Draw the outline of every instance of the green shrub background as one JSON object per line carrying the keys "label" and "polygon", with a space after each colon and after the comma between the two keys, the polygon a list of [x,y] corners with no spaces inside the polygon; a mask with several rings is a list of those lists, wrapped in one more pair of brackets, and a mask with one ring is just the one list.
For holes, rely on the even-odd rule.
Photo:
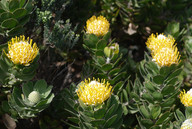
{"label": "green shrub background", "polygon": [[[114,94],[111,98],[118,106],[114,107],[122,111],[118,114],[115,110],[110,114],[122,116],[122,121],[111,128],[134,129],[175,129],[180,128],[183,121],[187,118],[191,118],[192,110],[183,106],[180,101],[179,94],[182,89],[189,90],[192,86],[192,0],[12,0],[9,6],[6,5],[7,0],[0,0],[0,46],[1,58],[3,61],[3,49],[11,38],[22,34],[31,38],[36,42],[39,49],[40,56],[38,62],[38,68],[36,67],[36,74],[31,77],[22,81],[36,81],[42,79],[46,81],[47,85],[53,85],[52,91],[55,95],[50,105],[43,111],[34,118],[20,119],[16,119],[16,129],[55,129],[74,128],[79,126],[79,128],[100,128],[94,122],[90,122],[92,118],[86,120],[79,124],[73,121],[78,119],[71,116],[71,112],[75,113],[91,111],[79,105],[72,112],[68,111],[75,106],[77,96],[73,94],[77,85],[86,78],[105,78],[114,88]],[[147,48],[145,43],[151,34],[162,33],[173,36],[176,41],[178,49],[181,55],[181,64],[168,67],[158,68],[156,64],[151,61],[150,51]],[[92,35],[85,36],[85,31],[86,21],[93,15],[106,17],[110,24],[110,32],[102,38],[98,39]],[[11,127],[12,120],[6,117],[9,113],[2,108],[8,104],[3,101],[7,101],[7,96],[3,93],[7,90],[0,80],[0,127],[4,128]],[[110,43],[119,43],[119,55],[109,64],[105,62],[105,57],[103,50]],[[95,38],[94,42],[97,48],[91,48],[86,41],[91,41]],[[155,92],[161,86],[162,93]],[[10,90],[10,86],[8,90],[12,92],[16,91],[16,88]],[[89,127],[86,123],[94,123]],[[150,90],[146,93],[145,89]],[[3,76],[0,76],[1,81]]]}

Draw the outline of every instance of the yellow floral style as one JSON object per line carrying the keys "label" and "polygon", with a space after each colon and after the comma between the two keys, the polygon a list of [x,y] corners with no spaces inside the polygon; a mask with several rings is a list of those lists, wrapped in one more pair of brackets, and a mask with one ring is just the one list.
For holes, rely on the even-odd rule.
{"label": "yellow floral style", "polygon": [[181,126],[181,129],[192,129],[192,118],[185,120]]}
{"label": "yellow floral style", "polygon": [[26,40],[24,35],[21,35],[23,36],[12,38],[8,43],[8,53],[6,54],[11,61],[15,64],[20,64],[26,66],[30,65],[30,64],[34,59],[37,55],[39,51],[38,47],[37,46],[35,42],[32,46],[32,39],[29,39],[29,36]]}
{"label": "yellow floral style", "polygon": [[97,79],[93,79],[91,82],[90,78],[87,80],[83,81],[79,84],[79,88],[77,90],[77,94],[80,100],[86,104],[89,105],[94,105],[101,104],[111,96],[112,92],[112,86],[110,86],[110,84],[104,80],[102,78],[101,82],[100,79],[96,80]]}
{"label": "yellow floral style", "polygon": [[109,31],[109,27],[110,25],[106,18],[102,16],[96,17],[97,16],[92,16],[91,18],[87,20],[86,24],[86,28],[85,28],[87,33],[92,34],[94,34],[98,36],[103,36]]}
{"label": "yellow floral style", "polygon": [[184,104],[184,106],[189,107],[191,107],[192,105],[192,89],[190,89],[186,94],[185,90],[179,94],[181,95],[179,96],[182,104]]}
{"label": "yellow floral style", "polygon": [[162,48],[169,47],[169,48],[173,46],[175,41],[173,37],[169,35],[167,38],[164,34],[161,34],[157,35],[159,34],[154,35],[156,34],[151,34],[151,35],[148,39],[146,43],[147,47],[153,52],[151,53],[155,53],[158,49]]}
{"label": "yellow floral style", "polygon": [[178,50],[176,46],[172,46],[174,47],[166,47],[158,49],[155,53],[152,53],[153,61],[155,61],[160,67],[165,66],[169,66],[173,64],[178,64],[179,62],[180,56]]}

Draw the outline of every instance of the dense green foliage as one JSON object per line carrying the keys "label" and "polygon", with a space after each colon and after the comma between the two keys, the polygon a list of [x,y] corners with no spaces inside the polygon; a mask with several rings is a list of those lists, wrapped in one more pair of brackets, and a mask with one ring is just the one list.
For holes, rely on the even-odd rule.
{"label": "dense green foliage", "polygon": [[[191,106],[186,107],[181,102],[181,98],[180,94],[184,88],[187,93],[192,87],[192,1],[190,0],[0,0],[0,127],[4,128],[33,129],[62,129],[66,128],[77,129],[103,129],[108,128],[121,129],[176,129],[181,128],[183,122],[187,119],[192,118],[192,111]],[[169,66],[159,66],[153,58],[153,51],[146,47],[147,38],[153,33],[169,35],[175,39],[175,43],[181,56],[179,64],[173,64]],[[81,100],[77,93],[81,81],[89,78],[104,79],[109,82],[113,92],[108,99],[97,105],[88,105]],[[24,35],[36,42],[39,50],[37,56],[31,61],[29,65],[14,64],[11,58],[8,57],[9,49],[8,41],[14,41],[15,36]],[[110,22],[110,30],[103,36],[96,36],[96,34],[86,32],[87,20],[93,16],[98,16],[102,15]],[[31,58],[31,56],[24,46],[26,41],[22,40],[18,43],[23,45],[17,49],[26,52],[27,58]],[[96,83],[92,80],[91,82],[100,86],[100,83]],[[102,27],[98,29],[97,31],[102,31]],[[88,96],[89,99],[95,96]],[[17,47],[13,42],[13,47]],[[102,83],[101,86],[107,86]]]}

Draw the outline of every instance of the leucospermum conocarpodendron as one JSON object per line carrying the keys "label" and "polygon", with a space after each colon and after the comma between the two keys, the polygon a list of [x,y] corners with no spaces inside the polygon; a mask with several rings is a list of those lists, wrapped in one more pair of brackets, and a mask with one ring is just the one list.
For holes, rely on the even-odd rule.
{"label": "leucospermum conocarpodendron", "polygon": [[29,36],[26,40],[24,35],[21,35],[23,36],[12,38],[8,43],[8,53],[6,54],[11,61],[15,64],[20,64],[26,66],[30,65],[30,64],[34,59],[37,55],[39,50],[35,42],[32,46],[32,39],[29,40]]}
{"label": "leucospermum conocarpodendron", "polygon": [[181,129],[192,129],[192,118],[185,120],[181,126]]}
{"label": "leucospermum conocarpodendron", "polygon": [[185,90],[179,94],[181,95],[179,96],[182,104],[187,107],[191,107],[192,105],[192,89],[190,89],[186,94]]}
{"label": "leucospermum conocarpodendron", "polygon": [[100,79],[94,79],[91,81],[90,77],[89,79],[81,82],[77,90],[77,94],[80,100],[84,103],[88,105],[94,105],[101,104],[111,96],[112,92],[112,86],[110,86],[110,84],[103,79],[100,82]]}
{"label": "leucospermum conocarpodendron", "polygon": [[97,36],[104,36],[109,30],[110,24],[105,17],[101,16],[97,17],[96,16],[92,16],[91,18],[87,20],[85,29],[86,31],[86,33],[91,34],[95,34]]}
{"label": "leucospermum conocarpodendron", "polygon": [[158,35],[157,33],[156,37],[153,33],[148,39],[146,43],[147,47],[150,49],[151,49],[153,60],[154,61],[161,67],[164,66],[169,66],[173,64],[178,64],[180,59],[179,51],[178,50],[176,46],[175,44],[174,46],[174,42],[175,42],[174,38],[170,36],[166,37],[165,35],[161,34]]}
{"label": "leucospermum conocarpodendron", "polygon": [[166,47],[160,48],[154,53],[152,53],[153,61],[155,61],[160,67],[165,66],[170,66],[172,64],[178,64],[179,62],[180,56],[178,50],[176,46],[171,46],[173,47],[168,48],[170,47]]}
{"label": "leucospermum conocarpodendron", "polygon": [[164,34],[161,34],[157,35],[159,34],[154,35],[156,34],[151,34],[146,43],[147,47],[153,52],[155,52],[160,48],[169,47],[169,48],[173,46],[175,41],[173,37],[169,35],[167,38]]}

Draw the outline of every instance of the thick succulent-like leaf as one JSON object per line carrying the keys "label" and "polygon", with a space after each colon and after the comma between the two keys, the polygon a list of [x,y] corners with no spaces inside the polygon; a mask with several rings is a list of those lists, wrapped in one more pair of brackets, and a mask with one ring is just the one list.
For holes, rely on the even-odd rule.
{"label": "thick succulent-like leaf", "polygon": [[17,18],[15,19],[23,17],[27,14],[27,10],[22,8],[18,8],[20,9],[17,9],[13,12],[14,18]]}
{"label": "thick succulent-like leaf", "polygon": [[14,15],[12,13],[8,12],[4,12],[0,14],[0,21],[2,22],[7,19],[12,18],[14,18]]}
{"label": "thick succulent-like leaf", "polygon": [[158,115],[159,116],[161,112],[161,107],[159,106],[153,106],[151,112],[153,119],[157,119]]}
{"label": "thick succulent-like leaf", "polygon": [[139,107],[139,109],[142,115],[146,118],[150,119],[151,117],[150,113],[149,113],[148,109],[145,109],[147,108],[143,105]]}
{"label": "thick succulent-like leaf", "polygon": [[33,90],[33,83],[32,82],[28,82],[26,83],[22,86],[22,90],[23,92],[25,97],[29,97],[28,96]]}
{"label": "thick succulent-like leaf", "polygon": [[10,29],[11,28],[15,27],[18,23],[18,21],[17,20],[13,18],[9,18],[9,19],[4,20],[1,24],[2,27]]}
{"label": "thick succulent-like leaf", "polygon": [[96,45],[97,49],[100,50],[104,51],[105,46],[106,48],[107,42],[104,40],[102,39],[98,41]]}
{"label": "thick succulent-like leaf", "polygon": [[[37,91],[42,94],[43,93],[44,93],[47,88],[47,84],[45,80],[39,80],[35,83],[34,88],[34,90]],[[52,87],[51,86],[51,88],[52,88]]]}
{"label": "thick succulent-like leaf", "polygon": [[19,8],[19,0],[11,0],[9,4],[9,10],[12,12],[18,8]]}
{"label": "thick succulent-like leaf", "polygon": [[169,119],[167,118],[171,115],[169,111],[166,112],[160,116],[161,117],[157,120],[156,124],[158,125],[161,124],[167,120],[165,119]]}

